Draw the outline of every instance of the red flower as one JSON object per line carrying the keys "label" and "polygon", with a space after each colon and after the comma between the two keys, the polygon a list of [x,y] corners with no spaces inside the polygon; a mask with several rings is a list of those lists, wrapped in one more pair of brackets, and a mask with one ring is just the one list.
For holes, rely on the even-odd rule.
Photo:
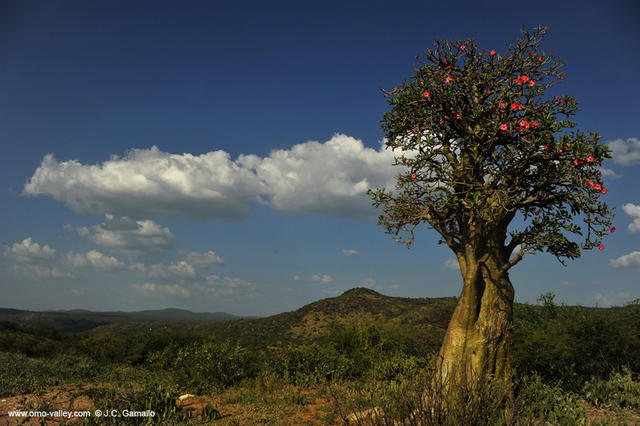
{"label": "red flower", "polygon": [[576,159],[574,159],[573,162],[574,165],[577,166],[579,165],[579,161]]}
{"label": "red flower", "polygon": [[415,174],[417,173],[412,173],[411,177],[414,181],[415,180],[417,175]]}
{"label": "red flower", "polygon": [[588,183],[590,186],[594,186],[595,185],[592,179],[591,178],[588,182]]}
{"label": "red flower", "polygon": [[610,227],[610,232],[613,233],[616,231],[616,227],[615,226],[611,226],[613,227]]}
{"label": "red flower", "polygon": [[447,76],[444,81],[446,83],[444,84],[448,84],[451,80],[451,77],[449,76]]}
{"label": "red flower", "polygon": [[460,46],[461,51],[462,50],[465,50],[466,48],[466,44],[465,46],[464,44]]}
{"label": "red flower", "polygon": [[522,105],[520,105],[516,103],[512,103],[511,105],[511,109],[514,110],[521,110],[523,109]]}
{"label": "red flower", "polygon": [[489,56],[493,56],[496,55],[496,51],[495,50],[491,50],[489,54],[491,55]]}
{"label": "red flower", "polygon": [[542,57],[540,56],[539,55],[537,59],[540,63],[542,61]]}
{"label": "red flower", "polygon": [[595,184],[594,187],[596,190],[601,190],[602,187],[601,184]]}
{"label": "red flower", "polygon": [[522,82],[525,83],[528,81],[529,81],[529,77],[525,75],[519,77]]}
{"label": "red flower", "polygon": [[600,251],[604,250],[604,245],[602,244],[599,245],[599,250],[602,250]]}
{"label": "red flower", "polygon": [[595,160],[594,159],[591,155],[587,157],[586,160],[587,162],[591,162]]}
{"label": "red flower", "polygon": [[561,153],[564,151],[561,149],[559,149],[558,152]]}
{"label": "red flower", "polygon": [[395,86],[393,90],[394,92],[398,90],[397,86],[396,88]]}
{"label": "red flower", "polygon": [[607,189],[606,188],[602,188],[601,192],[602,194],[606,194],[607,193]]}
{"label": "red flower", "polygon": [[539,127],[539,123],[537,121],[533,121],[529,124],[535,128],[538,128]]}
{"label": "red flower", "polygon": [[529,84],[530,88],[531,87],[535,86],[535,81],[531,80],[530,80],[528,84]]}
{"label": "red flower", "polygon": [[522,121],[521,119],[520,126],[528,129],[530,126],[530,125],[527,121],[523,120]]}
{"label": "red flower", "polygon": [[500,102],[499,105],[501,108],[505,106],[507,104],[503,102]]}
{"label": "red flower", "polygon": [[425,90],[423,93],[423,97],[427,98],[431,95],[430,94],[429,92]]}
{"label": "red flower", "polygon": [[458,112],[456,115],[456,119],[460,119],[461,117],[461,116]]}
{"label": "red flower", "polygon": [[504,123],[500,125],[500,130],[507,131],[508,129],[508,124]]}

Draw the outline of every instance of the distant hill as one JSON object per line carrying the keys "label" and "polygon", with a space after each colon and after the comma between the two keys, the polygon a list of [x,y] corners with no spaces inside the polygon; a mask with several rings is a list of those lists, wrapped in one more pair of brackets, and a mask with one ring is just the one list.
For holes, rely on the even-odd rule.
{"label": "distant hill", "polygon": [[354,288],[336,297],[323,299],[304,306],[294,311],[277,314],[266,318],[250,319],[241,319],[233,321],[194,324],[191,328],[204,334],[210,334],[222,339],[230,339],[246,345],[266,345],[295,340],[301,340],[326,334],[332,321],[346,323],[365,320],[376,321],[390,325],[409,325],[415,334],[414,339],[441,339],[445,332],[457,301],[456,297],[430,298],[406,298],[386,296],[367,288]]}
{"label": "distant hill", "polygon": [[80,309],[61,311],[32,311],[4,308],[0,308],[0,320],[11,321],[21,324],[30,325],[43,325],[52,327],[61,332],[80,332],[92,330],[98,327],[110,324],[145,323],[161,323],[170,324],[226,321],[240,319],[241,317],[222,312],[208,313],[195,313],[187,310],[171,308],[158,310],[147,310],[136,312],[124,312],[120,311],[110,312],[96,312]]}

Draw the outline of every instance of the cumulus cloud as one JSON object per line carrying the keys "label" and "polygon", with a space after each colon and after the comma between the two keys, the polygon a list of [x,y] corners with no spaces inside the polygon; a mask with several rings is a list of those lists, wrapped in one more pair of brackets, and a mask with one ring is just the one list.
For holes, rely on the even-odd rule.
{"label": "cumulus cloud", "polygon": [[224,262],[214,251],[209,251],[205,253],[190,252],[187,256],[185,260],[190,264],[196,267],[204,267],[208,266],[212,264],[224,264]]}
{"label": "cumulus cloud", "polygon": [[623,305],[631,300],[631,296],[627,293],[621,292],[616,293],[612,293],[606,294],[597,293],[593,296],[598,306],[603,307],[619,306]]}
{"label": "cumulus cloud", "polygon": [[640,251],[635,251],[633,252],[622,256],[616,259],[610,259],[610,265],[615,268],[640,267]]}
{"label": "cumulus cloud", "polygon": [[29,276],[61,278],[66,277],[72,277],[75,269],[91,269],[101,271],[110,271],[125,268],[124,263],[111,256],[106,255],[94,250],[84,253],[75,253],[71,251],[64,256],[56,254],[56,250],[46,245],[40,245],[29,237],[20,242],[6,248],[3,254],[5,258],[11,262],[13,270]]}
{"label": "cumulus cloud", "polygon": [[356,250],[352,249],[342,249],[342,254],[345,256],[350,256],[357,255],[360,253]]}
{"label": "cumulus cloud", "polygon": [[445,261],[444,266],[446,269],[453,270],[459,270],[460,268],[459,263],[457,258],[450,258]]}
{"label": "cumulus cloud", "polygon": [[191,252],[187,254],[185,260],[176,261],[167,263],[159,263],[147,265],[141,263],[129,264],[128,269],[134,272],[146,274],[148,278],[155,280],[189,280],[194,281],[203,279],[197,270],[213,264],[224,264],[224,262],[214,251],[209,251],[205,253]]}
{"label": "cumulus cloud", "polygon": [[117,217],[107,213],[106,220],[103,224],[87,227],[72,227],[67,224],[66,228],[75,231],[81,236],[88,239],[98,245],[128,251],[150,251],[167,249],[171,246],[174,236],[167,227],[163,227],[151,220],[134,220],[126,216]]}
{"label": "cumulus cloud", "polygon": [[185,261],[180,261],[176,262],[172,262],[168,264],[152,264],[146,268],[147,277],[154,279],[193,279],[197,277],[197,275],[194,267]]}
{"label": "cumulus cloud", "polygon": [[606,144],[612,151],[612,158],[615,163],[624,166],[629,166],[640,162],[640,139],[636,138],[628,138],[627,140],[619,139],[606,142]]}
{"label": "cumulus cloud", "polygon": [[166,293],[172,295],[176,295],[184,297],[190,296],[190,291],[187,289],[176,284],[171,285],[167,284],[158,284],[151,282],[146,282],[140,285],[138,284],[133,284],[132,287],[136,290],[147,293]]}
{"label": "cumulus cloud", "polygon": [[[248,215],[250,201],[259,201],[279,211],[299,213],[316,213],[366,220],[373,220],[378,215],[365,192],[370,188],[385,187],[393,189],[398,168],[393,166],[393,153],[382,144],[378,150],[365,147],[361,141],[342,134],[337,134],[324,143],[313,141],[298,144],[289,149],[272,151],[266,158],[253,155],[240,155],[234,162],[225,151],[214,151],[199,155],[166,153],[155,147],[148,149],[133,149],[121,158],[114,155],[110,160],[94,165],[83,164],[76,160],[58,162],[52,154],[48,154],[24,186],[24,195],[48,195],[63,203],[76,212],[86,214],[110,214],[115,218],[133,218],[144,219],[162,216],[184,215],[194,218],[242,219]],[[135,232],[138,228],[129,219],[119,231]],[[116,231],[103,227],[91,231],[95,239],[102,231]]]}
{"label": "cumulus cloud", "polygon": [[310,277],[310,279],[311,281],[324,283],[328,283],[333,281],[332,277],[330,275],[326,274],[322,275],[315,274]]}
{"label": "cumulus cloud", "polygon": [[95,250],[91,250],[85,253],[77,253],[69,252],[64,260],[66,264],[73,268],[85,268],[106,271],[116,270],[124,268],[125,265],[114,257],[105,255]]}
{"label": "cumulus cloud", "polygon": [[377,284],[376,280],[370,277],[363,279],[359,284],[358,282],[357,287],[363,287],[376,290],[381,290],[384,288],[381,286],[377,285]]}
{"label": "cumulus cloud", "polygon": [[599,169],[602,173],[602,178],[607,178],[611,180],[619,179],[619,178],[623,176],[619,174],[610,169],[609,169],[601,167]]}
{"label": "cumulus cloud", "polygon": [[48,246],[46,245],[41,245],[33,241],[30,236],[19,243],[15,243],[11,246],[4,249],[3,255],[15,262],[28,263],[47,261],[54,258],[56,251]]}
{"label": "cumulus cloud", "polygon": [[623,211],[628,215],[634,219],[632,223],[628,225],[628,229],[633,233],[640,232],[640,205],[635,205],[631,203],[627,203],[622,206]]}
{"label": "cumulus cloud", "polygon": [[255,290],[255,286],[250,282],[234,277],[223,277],[216,275],[209,275],[202,281],[196,284],[199,289],[206,293],[221,296],[229,296],[241,293],[250,293]]}

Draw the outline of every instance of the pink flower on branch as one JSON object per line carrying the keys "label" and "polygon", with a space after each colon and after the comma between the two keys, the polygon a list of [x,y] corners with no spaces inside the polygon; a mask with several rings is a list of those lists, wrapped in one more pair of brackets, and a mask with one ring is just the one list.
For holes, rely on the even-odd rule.
{"label": "pink flower on branch", "polygon": [[447,76],[444,81],[446,85],[447,84],[450,83],[451,79],[451,77],[449,76]]}
{"label": "pink flower on branch", "polygon": [[429,92],[425,90],[423,93],[423,97],[427,98],[430,97],[430,92]]}
{"label": "pink flower on branch", "polygon": [[500,125],[500,130],[505,131],[509,130],[508,129],[508,124],[504,123]]}
{"label": "pink flower on branch", "polygon": [[602,244],[599,245],[599,249],[600,251],[604,250],[604,245]]}
{"label": "pink flower on branch", "polygon": [[495,50],[491,50],[489,54],[491,55],[489,56],[493,56],[496,55],[496,51]]}

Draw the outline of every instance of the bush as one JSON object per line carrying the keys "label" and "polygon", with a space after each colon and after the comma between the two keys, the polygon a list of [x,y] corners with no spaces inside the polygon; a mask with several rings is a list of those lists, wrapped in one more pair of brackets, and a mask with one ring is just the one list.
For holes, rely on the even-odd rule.
{"label": "bush", "polygon": [[174,367],[176,371],[182,378],[186,386],[196,392],[201,392],[209,390],[216,390],[240,383],[246,379],[255,378],[261,370],[261,360],[254,352],[237,345],[233,345],[229,342],[219,343],[211,341],[201,344],[193,344],[179,350],[174,361]]}
{"label": "bush", "polygon": [[611,375],[609,379],[605,381],[594,378],[584,384],[582,393],[588,401],[597,406],[606,405],[610,407],[622,409],[629,408],[637,410],[640,409],[640,382],[633,379],[631,370],[625,366],[621,372],[617,372]]}

